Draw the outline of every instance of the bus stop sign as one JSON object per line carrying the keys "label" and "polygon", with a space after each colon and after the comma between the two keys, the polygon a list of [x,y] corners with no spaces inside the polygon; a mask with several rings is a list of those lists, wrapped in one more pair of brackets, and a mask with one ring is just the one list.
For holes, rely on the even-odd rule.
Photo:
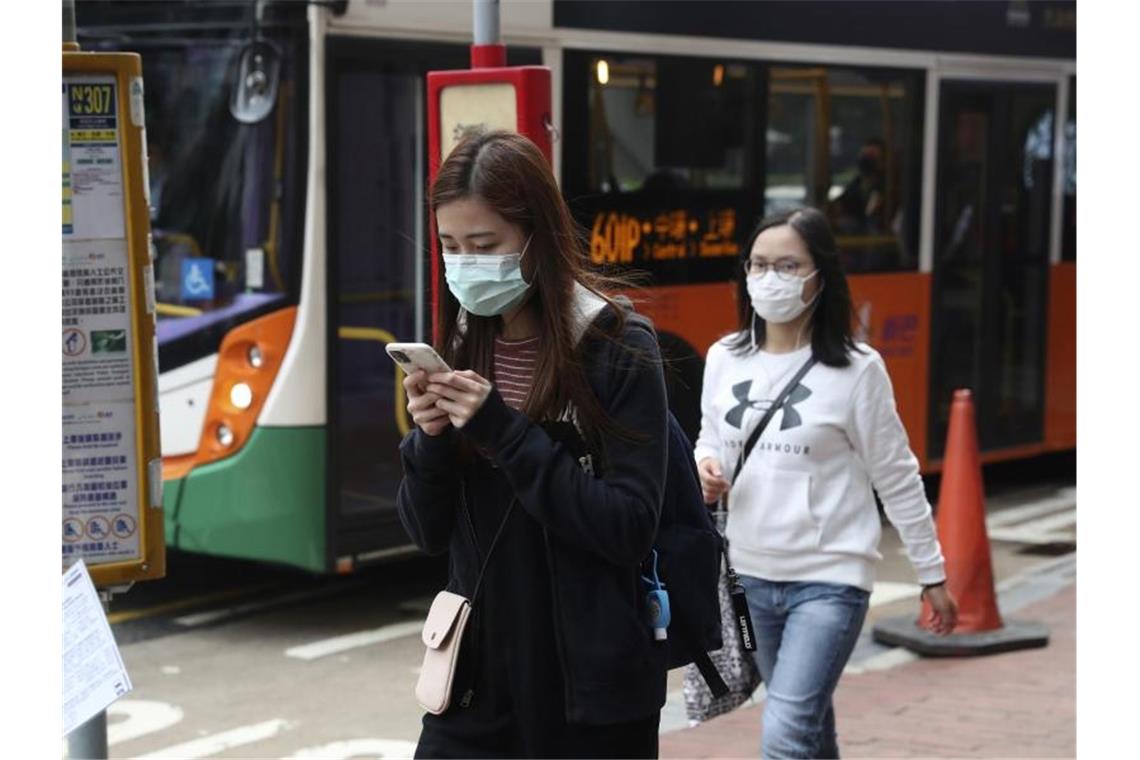
{"label": "bus stop sign", "polygon": [[157,396],[157,360],[153,262],[151,257],[141,61],[137,54],[64,52],[62,86],[62,562],[64,570],[82,558],[97,586],[110,588],[165,575],[160,444]]}

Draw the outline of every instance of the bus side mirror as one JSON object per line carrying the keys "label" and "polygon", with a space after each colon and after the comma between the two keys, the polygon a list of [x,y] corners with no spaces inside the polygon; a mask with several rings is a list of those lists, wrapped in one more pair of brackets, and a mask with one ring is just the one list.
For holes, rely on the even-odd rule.
{"label": "bus side mirror", "polygon": [[261,39],[248,42],[242,50],[237,67],[237,78],[232,90],[230,112],[237,121],[247,124],[255,124],[265,119],[272,111],[275,103],[280,79],[281,53],[274,43]]}

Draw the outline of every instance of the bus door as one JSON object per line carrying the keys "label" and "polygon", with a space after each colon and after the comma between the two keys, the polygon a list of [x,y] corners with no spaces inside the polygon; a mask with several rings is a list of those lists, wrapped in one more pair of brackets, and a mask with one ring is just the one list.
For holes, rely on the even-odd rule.
{"label": "bus door", "polygon": [[983,451],[1036,445],[1043,440],[1046,322],[1050,217],[1052,188],[1055,89],[1053,85],[942,80],[941,93],[932,308],[930,454],[936,459],[943,455],[952,391],[968,387],[974,394],[980,447]]}
{"label": "bus door", "polygon": [[[427,204],[427,158],[425,82],[429,70],[468,68],[469,46],[373,39],[332,37],[328,44],[327,119],[330,349],[328,353],[329,432],[329,550],[339,572],[411,544],[395,511],[396,490],[401,476],[398,445],[410,426],[400,376],[383,348],[390,341],[430,341],[430,297]],[[510,50],[510,65],[542,62],[539,50]]]}

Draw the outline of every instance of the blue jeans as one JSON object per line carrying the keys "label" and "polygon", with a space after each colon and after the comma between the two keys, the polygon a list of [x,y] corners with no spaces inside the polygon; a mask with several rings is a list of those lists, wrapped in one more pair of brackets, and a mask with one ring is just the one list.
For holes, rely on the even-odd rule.
{"label": "blue jeans", "polygon": [[832,697],[840,676],[859,636],[868,607],[869,593],[857,587],[830,583],[808,582],[775,582],[743,575],[739,577],[744,586],[757,638],[757,649],[754,656],[766,686],[767,696],[763,714],[761,754],[765,758],[839,758]]}

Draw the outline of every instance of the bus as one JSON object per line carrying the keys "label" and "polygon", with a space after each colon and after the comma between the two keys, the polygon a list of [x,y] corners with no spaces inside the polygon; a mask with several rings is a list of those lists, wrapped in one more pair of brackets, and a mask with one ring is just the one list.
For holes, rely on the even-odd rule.
{"label": "bus", "polygon": [[[505,0],[500,9],[509,65],[540,64],[552,69],[554,168],[596,265],[647,274],[638,307],[654,319],[666,357],[671,406],[691,436],[697,431],[703,356],[738,321],[733,280],[749,230],[764,213],[810,204],[826,212],[834,224],[855,300],[859,334],[885,357],[905,426],[925,473],[939,471],[953,389],[973,389],[983,462],[1022,458],[1075,448],[1076,11],[1074,2],[613,2]],[[425,74],[469,66],[471,3],[355,0],[294,2],[78,2],[76,20],[83,50],[136,50],[143,59],[157,300],[166,545],[180,550],[289,565],[316,573],[344,573],[412,550],[395,510],[399,442],[409,429],[398,371],[382,350],[387,341],[430,340],[432,291],[426,195]]]}

